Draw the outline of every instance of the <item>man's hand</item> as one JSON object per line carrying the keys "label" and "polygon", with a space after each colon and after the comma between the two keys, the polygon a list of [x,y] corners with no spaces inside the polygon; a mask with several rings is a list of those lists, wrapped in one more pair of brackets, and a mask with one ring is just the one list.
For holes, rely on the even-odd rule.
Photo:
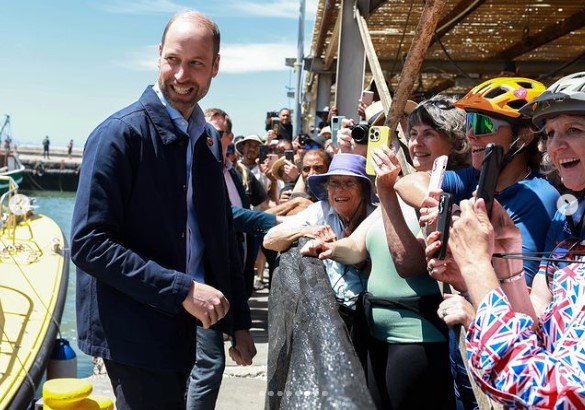
{"label": "man's hand", "polygon": [[229,354],[232,360],[233,360],[239,365],[247,366],[252,364],[252,358],[256,355],[257,351],[250,333],[248,329],[244,329],[235,331],[234,336],[234,344],[229,350]]}
{"label": "man's hand", "polygon": [[230,306],[229,302],[225,297],[222,292],[210,286],[192,281],[189,292],[182,304],[186,311],[201,321],[203,328],[207,329],[220,320],[228,313]]}

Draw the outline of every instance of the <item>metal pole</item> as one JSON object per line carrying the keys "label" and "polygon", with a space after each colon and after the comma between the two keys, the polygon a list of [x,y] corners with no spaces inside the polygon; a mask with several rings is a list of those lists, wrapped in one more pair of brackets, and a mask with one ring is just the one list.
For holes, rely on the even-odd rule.
{"label": "metal pole", "polygon": [[302,131],[301,107],[302,103],[302,76],[304,56],[304,38],[305,4],[305,0],[300,0],[299,20],[298,39],[298,47],[297,58],[294,66],[296,71],[296,76],[295,103],[294,112],[293,133],[293,137],[301,133]]}

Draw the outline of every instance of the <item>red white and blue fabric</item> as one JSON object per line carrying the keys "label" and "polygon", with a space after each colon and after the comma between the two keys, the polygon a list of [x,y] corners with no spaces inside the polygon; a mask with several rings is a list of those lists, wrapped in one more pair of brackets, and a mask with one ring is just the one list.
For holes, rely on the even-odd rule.
{"label": "red white and blue fabric", "polygon": [[501,289],[494,290],[485,297],[477,311],[477,315],[467,333],[466,348],[471,373],[484,392],[507,408],[522,409],[585,409],[585,264],[573,264],[554,273],[553,288],[553,300],[539,319],[539,324],[533,329],[533,320],[528,316],[514,312],[507,298]]}

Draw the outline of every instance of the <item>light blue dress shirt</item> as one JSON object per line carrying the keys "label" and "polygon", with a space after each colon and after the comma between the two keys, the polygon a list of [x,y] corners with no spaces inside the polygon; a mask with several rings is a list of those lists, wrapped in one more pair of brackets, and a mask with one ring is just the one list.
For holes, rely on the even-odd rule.
{"label": "light blue dress shirt", "polygon": [[189,135],[189,142],[187,152],[187,168],[186,175],[187,195],[186,199],[188,216],[187,223],[187,274],[193,277],[197,282],[204,283],[204,270],[203,261],[204,243],[202,239],[197,220],[193,202],[193,187],[191,181],[191,172],[193,157],[193,150],[196,143],[203,133],[205,124],[205,116],[199,105],[196,105],[193,112],[188,120],[183,117],[177,110],[168,103],[159,87],[158,82],[155,82],[153,88],[169,115],[174,124],[182,131]]}

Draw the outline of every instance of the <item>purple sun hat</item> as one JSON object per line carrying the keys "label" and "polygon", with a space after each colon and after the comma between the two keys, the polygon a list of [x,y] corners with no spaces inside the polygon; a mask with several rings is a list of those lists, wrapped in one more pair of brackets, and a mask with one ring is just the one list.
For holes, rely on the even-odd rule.
{"label": "purple sun hat", "polygon": [[307,180],[309,188],[313,195],[319,200],[328,200],[327,193],[325,186],[329,176],[337,175],[344,176],[352,176],[360,178],[367,182],[370,193],[372,192],[372,182],[365,172],[366,160],[364,156],[353,154],[340,153],[334,155],[327,173],[309,176]]}

